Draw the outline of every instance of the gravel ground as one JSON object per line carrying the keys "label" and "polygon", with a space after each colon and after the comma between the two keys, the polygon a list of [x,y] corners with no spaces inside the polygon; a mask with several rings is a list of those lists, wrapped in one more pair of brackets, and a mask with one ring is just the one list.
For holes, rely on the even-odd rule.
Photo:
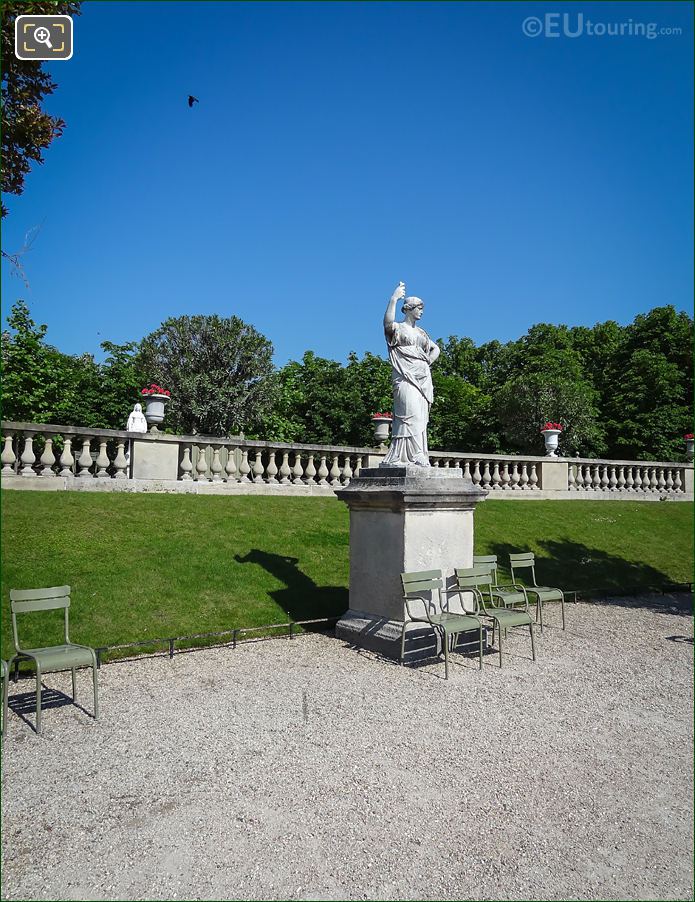
{"label": "gravel ground", "polygon": [[[7,900],[456,899],[538,900],[693,899],[693,657],[692,618],[677,611],[684,598],[660,597],[652,602],[568,605],[568,631],[550,627],[538,641],[539,662],[532,664],[528,639],[519,631],[509,638],[504,669],[490,652],[480,673],[474,660],[458,656],[447,683],[442,663],[407,669],[321,634],[256,643],[104,665],[100,673],[101,721],[68,704],[44,711],[44,735],[38,738],[17,713],[10,713],[2,773],[3,845],[2,898]],[[48,674],[45,685],[70,695],[70,674]],[[81,700],[91,710],[88,673],[80,677]],[[26,693],[30,683],[10,685]]]}

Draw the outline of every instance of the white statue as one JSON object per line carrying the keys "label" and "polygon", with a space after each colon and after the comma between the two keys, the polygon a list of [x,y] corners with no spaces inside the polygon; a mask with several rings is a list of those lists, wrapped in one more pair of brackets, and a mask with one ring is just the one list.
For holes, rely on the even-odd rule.
{"label": "white statue", "polygon": [[133,410],[129,415],[126,427],[126,431],[130,432],[145,433],[148,431],[148,425],[140,403],[136,403]]}
{"label": "white statue", "polygon": [[[440,354],[440,349],[417,324],[423,313],[424,302],[418,297],[405,297],[405,285],[400,281],[388,304],[384,318],[384,327],[392,370],[393,394],[393,413],[392,442],[384,460],[380,466],[396,466],[408,463],[429,467],[427,435],[429,412],[433,399],[433,388],[430,367]],[[395,322],[395,309],[398,300],[405,300],[401,309],[405,316],[405,322]]]}

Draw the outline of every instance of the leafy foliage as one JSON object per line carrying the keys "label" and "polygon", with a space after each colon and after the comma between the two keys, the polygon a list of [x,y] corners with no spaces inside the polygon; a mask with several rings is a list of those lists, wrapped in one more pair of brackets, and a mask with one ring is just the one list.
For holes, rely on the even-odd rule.
{"label": "leafy foliage", "polygon": [[[183,317],[168,320],[141,344],[118,345],[105,341],[106,361],[98,365],[89,354],[71,358],[45,343],[46,326],[36,326],[21,300],[12,309],[2,340],[5,418],[121,429],[144,382],[156,381],[172,392],[166,423],[167,430],[225,435],[243,429],[249,436],[275,441],[368,446],[374,443],[371,413],[391,409],[391,368],[384,356],[350,354],[346,365],[307,353],[278,370],[271,365],[272,346],[260,333],[235,317]],[[628,459],[684,460],[683,433],[692,432],[692,318],[668,305],[639,316],[625,328],[610,320],[590,328],[536,324],[521,339],[503,344],[495,340],[477,347],[470,338],[453,336],[438,342],[442,353],[433,368],[435,399],[430,418],[430,448],[493,453],[544,453],[539,428],[546,420],[563,423],[560,453]]]}
{"label": "leafy foliage", "polygon": [[155,381],[172,392],[167,412],[167,424],[180,432],[225,435],[244,430],[253,431],[271,409],[275,396],[276,382],[273,377],[272,344],[260,333],[237,317],[223,318],[216,315],[197,315],[166,319],[160,328],[143,339],[137,361],[141,371],[147,373],[146,380]]}
{"label": "leafy foliage", "polygon": [[[62,134],[66,123],[60,118],[49,115],[41,108],[45,97],[53,93],[56,86],[41,62],[18,60],[14,53],[14,21],[18,15],[28,13],[40,15],[57,14],[79,15],[81,2],[2,2],[2,46],[2,192],[17,195],[22,194],[25,178],[34,163],[43,163],[43,153],[53,140]],[[2,205],[2,217],[8,210]]]}

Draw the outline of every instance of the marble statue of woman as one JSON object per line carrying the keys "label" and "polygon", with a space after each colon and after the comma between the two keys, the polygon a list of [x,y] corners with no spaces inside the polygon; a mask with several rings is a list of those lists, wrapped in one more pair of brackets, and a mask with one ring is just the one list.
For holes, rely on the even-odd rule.
{"label": "marble statue of woman", "polygon": [[140,403],[136,403],[133,410],[129,415],[126,427],[126,431],[131,432],[135,432],[146,433],[148,430],[148,425]]}
{"label": "marble statue of woman", "polygon": [[[392,370],[393,394],[393,414],[392,441],[386,456],[380,466],[399,466],[407,463],[429,467],[427,435],[429,412],[433,399],[433,388],[430,367],[440,354],[440,349],[417,324],[422,316],[424,304],[420,297],[405,297],[405,285],[401,281],[391,296],[384,318],[384,328]],[[406,316],[403,322],[395,322],[395,309],[399,300],[404,300],[401,310]]]}

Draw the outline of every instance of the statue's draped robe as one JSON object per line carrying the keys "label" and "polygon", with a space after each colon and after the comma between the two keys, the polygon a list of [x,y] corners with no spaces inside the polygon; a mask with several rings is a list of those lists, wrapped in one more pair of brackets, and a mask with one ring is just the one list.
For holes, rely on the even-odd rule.
{"label": "statue's draped robe", "polygon": [[405,323],[394,323],[392,332],[385,330],[392,370],[393,392],[393,414],[392,441],[383,464],[395,465],[412,463],[429,466],[427,435],[429,412],[433,399],[433,388],[429,360],[429,354],[434,344],[425,331],[418,327],[412,327]]}

